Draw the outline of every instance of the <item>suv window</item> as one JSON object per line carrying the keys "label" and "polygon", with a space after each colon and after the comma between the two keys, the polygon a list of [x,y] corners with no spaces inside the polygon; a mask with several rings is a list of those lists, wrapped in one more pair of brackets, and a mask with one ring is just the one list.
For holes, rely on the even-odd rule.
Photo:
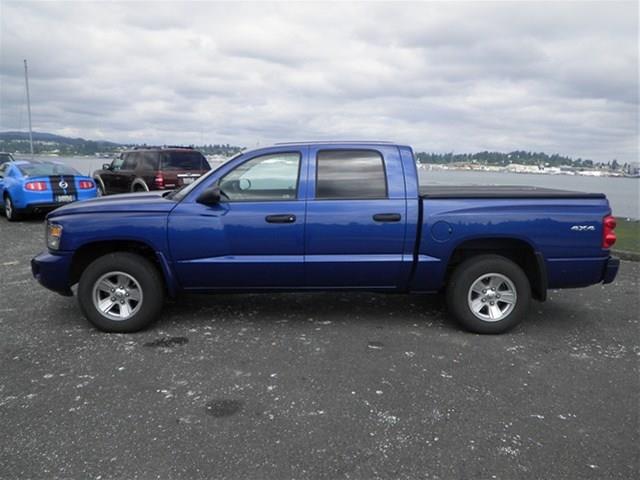
{"label": "suv window", "polygon": [[139,152],[139,161],[137,167],[142,170],[150,170],[154,171],[158,170],[159,162],[159,157],[158,152],[148,151],[146,152]]}
{"label": "suv window", "polygon": [[138,157],[139,153],[129,153],[124,155],[124,161],[121,167],[122,170],[135,170],[137,162]]}
{"label": "suv window", "polygon": [[162,170],[178,170],[182,171],[201,170],[209,170],[210,167],[205,157],[200,152],[192,151],[172,151],[170,152],[162,152]]}
{"label": "suv window", "polygon": [[383,160],[380,153],[367,150],[324,150],[317,153],[316,186],[316,199],[378,199],[387,197],[387,187]]}
{"label": "suv window", "polygon": [[117,171],[121,169],[124,161],[124,154],[121,154],[121,155],[113,160],[111,164],[111,170],[113,171]]}
{"label": "suv window", "polygon": [[219,181],[220,188],[230,201],[292,200],[296,198],[299,173],[300,157],[299,153],[277,153],[256,157],[238,166]]}

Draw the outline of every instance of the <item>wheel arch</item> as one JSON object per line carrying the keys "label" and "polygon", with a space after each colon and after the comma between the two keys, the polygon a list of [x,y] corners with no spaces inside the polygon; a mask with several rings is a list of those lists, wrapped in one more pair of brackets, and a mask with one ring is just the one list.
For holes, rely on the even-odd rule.
{"label": "wheel arch", "polygon": [[103,193],[105,194],[107,193],[105,187],[104,182],[99,174],[94,174],[92,178],[93,178],[94,181],[100,184],[100,187]]}
{"label": "wheel arch", "polygon": [[547,288],[547,275],[544,257],[530,242],[519,238],[511,237],[477,237],[464,240],[455,247],[450,256],[447,265],[447,282],[457,266],[471,257],[487,254],[495,254],[506,258],[512,261],[522,268],[530,283],[533,297],[538,300],[542,301],[546,300]]}
{"label": "wheel arch", "polygon": [[119,240],[96,241],[84,244],[75,250],[71,260],[69,285],[73,285],[78,282],[82,273],[91,262],[100,257],[110,253],[124,252],[137,254],[150,261],[160,271],[167,293],[172,297],[176,295],[177,289],[177,284],[167,259],[162,252],[157,251],[148,244],[143,241],[137,240],[123,239]]}
{"label": "wheel arch", "polygon": [[132,192],[136,191],[134,190],[137,185],[139,185],[143,187],[146,192],[150,191],[150,190],[146,182],[142,179],[138,177],[132,181],[130,188],[131,192]]}

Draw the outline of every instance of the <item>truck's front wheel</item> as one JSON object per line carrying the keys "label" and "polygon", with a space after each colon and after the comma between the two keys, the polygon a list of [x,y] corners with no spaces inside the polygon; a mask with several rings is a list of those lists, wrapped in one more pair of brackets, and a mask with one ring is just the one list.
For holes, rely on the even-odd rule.
{"label": "truck's front wheel", "polygon": [[512,328],[520,322],[526,314],[531,297],[531,289],[527,276],[517,264],[506,258],[498,255],[482,255],[468,259],[458,266],[451,277],[447,291],[447,299],[448,309],[463,326],[476,333],[502,333]]}
{"label": "truck's front wheel", "polygon": [[81,275],[78,288],[78,298],[81,309],[89,321],[101,331],[125,333],[138,331],[149,325],[160,315],[164,296],[163,282],[157,268],[148,260],[138,255],[120,252],[105,255],[92,262]]}

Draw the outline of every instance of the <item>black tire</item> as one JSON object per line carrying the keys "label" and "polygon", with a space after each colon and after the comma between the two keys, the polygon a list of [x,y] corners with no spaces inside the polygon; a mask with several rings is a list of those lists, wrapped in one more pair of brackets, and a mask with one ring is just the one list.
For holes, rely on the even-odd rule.
{"label": "black tire", "polygon": [[141,184],[137,183],[133,185],[132,192],[137,193],[144,192],[148,191],[148,190],[144,188]]}
{"label": "black tire", "polygon": [[[451,277],[447,289],[447,302],[448,310],[462,326],[472,332],[484,334],[496,334],[506,332],[521,322],[527,313],[531,297],[531,289],[529,281],[521,267],[507,258],[497,255],[480,255],[466,260],[456,268]],[[488,292],[484,289],[477,293],[470,293],[471,287],[485,275],[498,274],[491,277],[486,277],[485,282],[495,277],[499,283],[503,277],[511,282],[511,286],[515,287],[515,299],[512,306],[500,299],[500,293],[495,294],[502,289],[502,297],[507,298],[510,285],[504,281],[499,288],[489,287]],[[489,320],[490,310],[494,305],[503,310],[504,317],[496,316],[497,320]],[[483,307],[476,315],[470,305],[470,299],[483,302],[476,304]]]}
{"label": "black tire", "polygon": [[4,198],[4,213],[8,221],[12,222],[20,220],[21,216],[21,212],[17,209],[16,209],[10,196],[7,194]]}
{"label": "black tire", "polygon": [[[108,254],[98,258],[85,269],[80,278],[78,289],[78,299],[80,307],[85,316],[94,326],[103,331],[108,332],[126,333],[139,331],[152,323],[160,316],[164,299],[164,287],[163,280],[159,271],[150,261],[138,255],[124,252],[117,252]],[[101,312],[94,303],[94,287],[102,277],[111,272],[121,272],[134,279],[142,293],[140,304],[136,312],[133,307],[131,316],[125,319],[114,319]],[[120,313],[119,306],[115,305]],[[117,298],[112,296],[111,300]]]}

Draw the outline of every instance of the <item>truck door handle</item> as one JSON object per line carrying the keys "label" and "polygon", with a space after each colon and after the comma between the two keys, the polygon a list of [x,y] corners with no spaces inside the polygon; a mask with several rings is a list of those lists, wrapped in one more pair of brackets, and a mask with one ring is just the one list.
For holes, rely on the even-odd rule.
{"label": "truck door handle", "polygon": [[401,219],[401,214],[395,213],[380,213],[378,214],[374,214],[373,216],[373,220],[377,222],[399,222]]}
{"label": "truck door handle", "polygon": [[296,220],[296,216],[292,214],[277,214],[275,215],[269,215],[265,217],[266,222],[269,223],[294,223]]}

